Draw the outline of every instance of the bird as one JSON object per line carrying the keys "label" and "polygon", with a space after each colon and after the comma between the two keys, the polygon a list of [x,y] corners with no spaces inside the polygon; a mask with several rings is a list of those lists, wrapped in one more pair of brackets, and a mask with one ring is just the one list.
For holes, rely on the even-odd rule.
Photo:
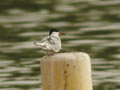
{"label": "bird", "polygon": [[52,52],[52,55],[54,55],[54,53],[59,52],[61,49],[62,44],[61,41],[60,35],[63,35],[64,33],[59,31],[59,30],[52,28],[51,30],[50,28],[49,35],[48,36],[44,38],[39,42],[33,42],[35,46],[39,46],[42,50],[46,51],[48,56],[50,56],[50,53],[48,52]]}

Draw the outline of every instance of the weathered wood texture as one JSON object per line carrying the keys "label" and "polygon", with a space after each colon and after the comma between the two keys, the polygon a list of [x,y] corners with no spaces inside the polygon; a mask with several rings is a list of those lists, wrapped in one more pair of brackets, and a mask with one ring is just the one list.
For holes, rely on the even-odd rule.
{"label": "weathered wood texture", "polygon": [[53,56],[47,56],[42,58],[41,65],[42,81],[42,90],[93,90],[92,87],[91,70],[91,65],[89,56],[85,53],[77,52],[79,53],[60,53]]}

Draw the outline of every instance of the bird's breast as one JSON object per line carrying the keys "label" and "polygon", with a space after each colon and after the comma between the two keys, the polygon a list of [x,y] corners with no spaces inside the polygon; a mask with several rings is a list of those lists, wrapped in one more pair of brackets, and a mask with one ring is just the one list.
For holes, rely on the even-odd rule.
{"label": "bird's breast", "polygon": [[54,40],[53,51],[57,52],[60,51],[62,45],[61,44],[61,40],[60,39],[56,39]]}

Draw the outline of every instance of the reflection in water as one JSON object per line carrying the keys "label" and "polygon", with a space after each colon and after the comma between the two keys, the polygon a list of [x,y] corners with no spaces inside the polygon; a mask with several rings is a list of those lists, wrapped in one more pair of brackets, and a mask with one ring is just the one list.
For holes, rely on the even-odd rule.
{"label": "reflection in water", "polygon": [[62,37],[63,45],[61,52],[66,52],[81,51],[89,53],[92,59],[93,80],[94,90],[119,90],[120,76],[119,78],[120,73],[119,71],[120,67],[119,63],[120,55],[119,56],[120,51],[119,46],[120,48],[120,28],[119,24],[120,18],[119,16],[120,2],[119,0],[109,0],[111,1],[103,0],[97,0],[93,1],[89,0],[61,0],[62,1],[53,0],[52,4],[50,0],[39,1],[37,0],[29,0],[29,3],[25,0],[3,0],[0,4],[1,8],[0,9],[0,63],[0,89],[3,90],[40,90],[41,86],[40,67],[39,62],[40,64],[40,58],[45,55],[43,51],[38,48],[34,47],[33,41],[38,41],[48,33],[48,28],[57,28],[62,31],[67,33],[67,35]]}

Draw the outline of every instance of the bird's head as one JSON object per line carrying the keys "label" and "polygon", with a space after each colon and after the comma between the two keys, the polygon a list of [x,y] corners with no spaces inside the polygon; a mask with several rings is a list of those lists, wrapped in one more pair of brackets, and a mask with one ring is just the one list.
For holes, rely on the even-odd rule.
{"label": "bird's head", "polygon": [[51,29],[49,33],[50,37],[52,35],[60,36],[58,35],[63,35],[64,33],[58,31],[60,30],[55,29]]}

